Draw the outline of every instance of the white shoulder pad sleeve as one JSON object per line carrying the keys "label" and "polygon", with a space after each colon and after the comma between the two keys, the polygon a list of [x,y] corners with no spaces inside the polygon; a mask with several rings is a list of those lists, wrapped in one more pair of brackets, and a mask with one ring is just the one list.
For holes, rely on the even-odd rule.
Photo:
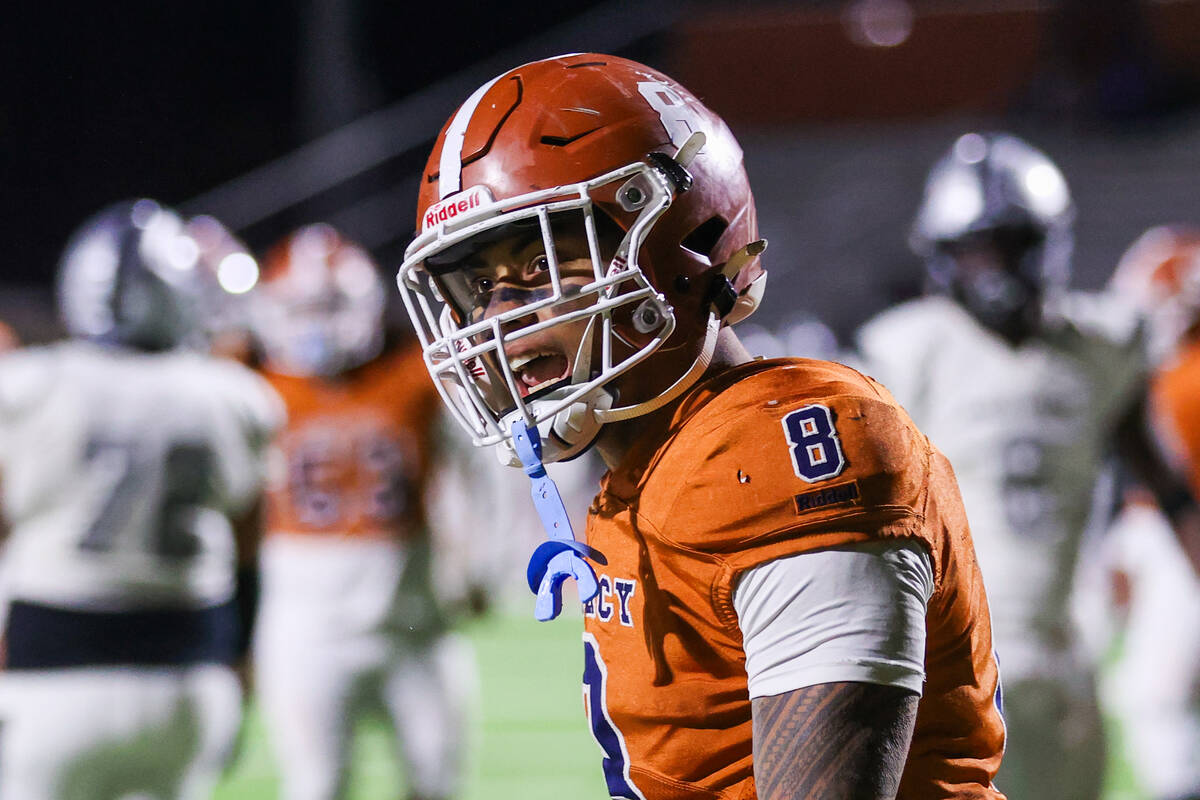
{"label": "white shoulder pad sleeve", "polygon": [[743,637],[751,697],[771,696],[822,683],[850,681],[901,687],[921,694],[923,684],[927,602],[933,591],[933,573],[928,553],[920,542],[890,540],[869,542],[804,553],[770,562],[746,571],[735,590],[734,603]]}

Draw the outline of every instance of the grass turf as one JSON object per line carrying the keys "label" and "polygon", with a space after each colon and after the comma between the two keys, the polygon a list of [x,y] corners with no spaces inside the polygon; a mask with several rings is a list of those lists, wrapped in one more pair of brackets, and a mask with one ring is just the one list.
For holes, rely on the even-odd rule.
{"label": "grass turf", "polygon": [[[607,796],[600,768],[601,752],[587,730],[583,712],[580,683],[582,669],[581,622],[575,617],[537,624],[530,615],[496,615],[469,625],[464,631],[475,645],[482,684],[482,708],[464,800],[604,800]],[[367,720],[361,725],[353,750],[353,768],[348,800],[395,800],[404,797],[404,778],[396,764],[389,731],[382,720]],[[215,795],[215,800],[274,800],[278,795],[278,777],[260,717],[251,708],[244,723],[242,751]],[[1107,770],[1104,800],[1146,800],[1120,753],[1120,731],[1110,725],[1110,759]]]}
{"label": "grass turf", "polygon": [[[464,631],[475,645],[482,685],[482,707],[464,800],[559,800],[565,796],[582,800],[602,800],[607,797],[600,767],[601,752],[586,728],[581,695],[582,652],[579,618],[567,618],[539,624],[529,615],[495,615],[470,625]],[[394,759],[389,730],[382,720],[369,719],[361,725],[354,745],[349,800],[397,799],[404,797],[404,779]],[[278,777],[261,720],[251,707],[244,723],[241,754],[215,794],[215,800],[269,800],[278,796]]]}

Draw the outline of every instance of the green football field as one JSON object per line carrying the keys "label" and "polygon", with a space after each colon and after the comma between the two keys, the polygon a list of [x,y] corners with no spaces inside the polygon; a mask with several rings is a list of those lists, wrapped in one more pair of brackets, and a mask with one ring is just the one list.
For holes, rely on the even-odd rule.
{"label": "green football field", "polygon": [[[603,800],[607,797],[600,767],[601,752],[588,731],[584,717],[581,690],[582,655],[580,618],[562,618],[545,624],[533,620],[531,601],[529,615],[491,616],[464,629],[476,648],[482,685],[482,705],[465,800],[560,800],[565,797],[581,800]],[[396,765],[384,722],[372,720],[363,725],[355,742],[351,800],[397,800],[403,797],[403,777]],[[241,755],[215,796],[219,800],[266,800],[278,797],[276,771],[259,718],[252,711],[247,717]]]}
{"label": "green football field", "polygon": [[[466,800],[605,800],[606,794],[600,768],[601,752],[585,726],[580,685],[581,669],[580,620],[568,618],[539,624],[530,615],[493,616],[464,629],[476,647],[482,683],[482,710],[465,796]],[[396,765],[383,721],[370,721],[363,725],[355,742],[350,800],[397,800],[404,797],[404,779]],[[253,711],[247,717],[241,755],[218,791],[216,800],[275,800],[279,782],[260,721]],[[1113,735],[1115,757],[1110,765],[1105,800],[1146,800],[1119,756],[1119,733]]]}

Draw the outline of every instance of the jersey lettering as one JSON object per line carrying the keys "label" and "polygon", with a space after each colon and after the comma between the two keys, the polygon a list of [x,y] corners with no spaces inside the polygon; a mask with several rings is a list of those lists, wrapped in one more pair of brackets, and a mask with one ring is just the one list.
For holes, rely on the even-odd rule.
{"label": "jersey lettering", "polygon": [[1025,437],[1006,441],[1002,451],[1002,492],[1005,514],[1012,530],[1022,535],[1045,538],[1054,536],[1059,529],[1057,501],[1050,487],[1054,485],[1049,461],[1047,443],[1033,437]]}
{"label": "jersey lettering", "polygon": [[791,450],[791,456],[795,474],[809,484],[835,477],[841,473],[846,464],[830,408],[819,404],[810,404],[787,414],[782,421],[786,437]]}
{"label": "jersey lettering", "polygon": [[636,586],[636,581],[618,579],[614,579],[613,585],[616,593],[619,599],[619,608],[620,612],[619,616],[621,624],[627,627],[632,627],[633,623],[632,616],[629,609],[629,601],[635,590]]}
{"label": "jersey lettering", "polygon": [[408,482],[406,478],[406,465],[403,449],[398,441],[388,436],[380,436],[363,442],[361,460],[366,477],[368,497],[367,514],[376,521],[384,522],[398,518],[407,510]]}
{"label": "jersey lettering", "polygon": [[583,604],[583,612],[586,617],[606,622],[610,621],[616,616],[622,626],[633,627],[634,623],[631,601],[636,593],[637,581],[610,577],[605,574],[598,574],[599,591],[597,595]]}
{"label": "jersey lettering", "polygon": [[285,447],[289,464],[288,481],[291,504],[299,521],[314,528],[329,528],[350,523],[358,514],[375,524],[387,524],[402,517],[409,510],[408,460],[403,442],[385,431],[373,429],[357,433],[339,432],[322,425],[307,432]]}
{"label": "jersey lettering", "polygon": [[150,519],[148,535],[137,543],[127,542],[139,550],[170,558],[181,558],[195,555],[199,550],[199,542],[192,527],[193,510],[207,500],[215,468],[213,454],[206,444],[195,442],[178,442],[171,445],[159,460],[144,446],[132,441],[93,439],[88,442],[85,454],[99,478],[106,481],[105,500],[79,544],[81,549],[96,552],[111,552],[126,540],[124,534],[133,522],[141,494],[157,477],[162,481],[161,498],[157,511]]}
{"label": "jersey lettering", "polygon": [[322,435],[305,438],[289,455],[289,484],[291,497],[298,517],[303,523],[316,527],[329,526],[341,517],[342,511],[341,495],[333,489],[332,474],[336,468],[333,461],[331,441]]}
{"label": "jersey lettering", "polygon": [[585,660],[583,679],[583,694],[585,709],[593,736],[604,753],[602,768],[611,798],[626,800],[645,800],[644,796],[631,781],[629,770],[629,758],[624,738],[609,716],[607,708],[606,695],[607,669],[600,655],[596,638],[589,633],[583,633]]}
{"label": "jersey lettering", "polygon": [[612,618],[613,612],[613,606],[611,602],[612,590],[608,576],[601,575],[598,580],[599,592],[597,607],[597,615],[600,620],[606,622]]}

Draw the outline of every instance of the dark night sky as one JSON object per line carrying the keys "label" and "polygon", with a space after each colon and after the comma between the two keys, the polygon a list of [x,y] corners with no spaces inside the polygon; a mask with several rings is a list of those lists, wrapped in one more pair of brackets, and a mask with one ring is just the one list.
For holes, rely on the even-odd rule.
{"label": "dark night sky", "polygon": [[[195,2],[129,0],[86,7],[54,0],[24,5],[19,14],[10,11],[0,29],[0,69],[6,89],[0,102],[0,172],[3,182],[0,224],[8,248],[0,272],[0,283],[49,283],[61,246],[75,225],[107,203],[141,194],[176,205],[303,143],[296,76],[301,62],[299,3],[214,0]],[[523,4],[433,2],[419,4],[365,0],[359,5],[360,65],[368,77],[367,100],[375,107],[395,101],[422,84],[598,4],[581,0],[556,3],[550,11]]]}

